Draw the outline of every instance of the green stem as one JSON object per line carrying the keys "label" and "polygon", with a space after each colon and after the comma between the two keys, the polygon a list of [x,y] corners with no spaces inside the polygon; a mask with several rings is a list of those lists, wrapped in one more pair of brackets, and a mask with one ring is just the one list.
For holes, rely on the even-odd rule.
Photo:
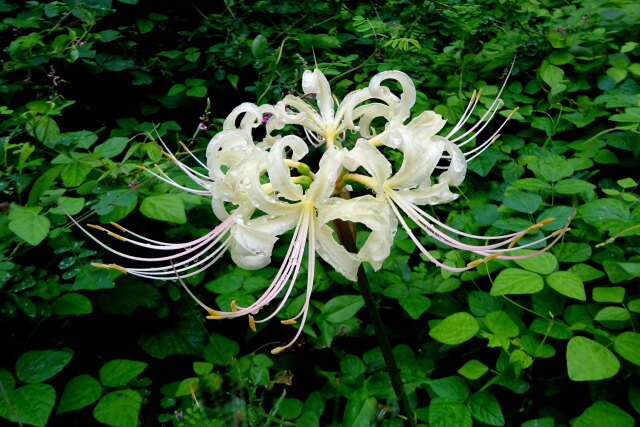
{"label": "green stem", "polygon": [[[415,419],[408,400],[399,370],[388,339],[385,328],[376,306],[364,268],[360,265],[357,276],[357,281],[358,285],[371,319],[374,330],[378,339],[382,354],[395,394],[397,398],[403,423],[407,427],[414,427],[416,424]],[[357,252],[354,235],[355,231],[351,224],[340,220],[334,220],[336,231],[341,242],[348,251],[353,253]]]}

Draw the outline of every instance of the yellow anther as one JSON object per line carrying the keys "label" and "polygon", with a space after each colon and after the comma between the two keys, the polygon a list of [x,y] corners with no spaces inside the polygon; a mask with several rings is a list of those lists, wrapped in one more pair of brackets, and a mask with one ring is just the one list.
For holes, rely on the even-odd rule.
{"label": "yellow anther", "polygon": [[181,141],[178,141],[178,142],[183,149],[187,151],[189,151],[188,147]]}
{"label": "yellow anther", "polygon": [[510,119],[518,112],[519,108],[520,107],[517,107],[512,110],[507,118],[508,121]]}
{"label": "yellow anther", "polygon": [[572,229],[570,228],[564,228],[555,231],[550,235],[553,237],[554,237],[560,234],[563,234],[568,231]]}
{"label": "yellow anther", "polygon": [[140,165],[136,165],[135,167],[144,171],[145,171],[149,170],[145,167]]}
{"label": "yellow anther", "polygon": [[208,307],[205,307],[210,316],[219,316],[220,314],[219,312]]}
{"label": "yellow anther", "polygon": [[125,242],[128,240],[125,238],[124,237],[112,232],[107,232],[108,235],[115,238]]}
{"label": "yellow anther", "polygon": [[483,260],[476,260],[469,262],[467,265],[467,267],[471,268],[475,267],[483,262]]}
{"label": "yellow anther", "polygon": [[277,354],[281,353],[284,349],[284,347],[277,347],[271,350],[271,354]]}
{"label": "yellow anther", "polygon": [[128,231],[125,228],[115,222],[110,222],[111,225],[126,233]]}
{"label": "yellow anther", "polygon": [[107,231],[104,228],[98,225],[90,224],[86,224],[88,227],[96,229],[102,231]]}
{"label": "yellow anther", "polygon": [[540,223],[540,224],[545,225],[554,221],[555,221],[555,218],[549,218],[542,220]]}
{"label": "yellow anther", "polygon": [[236,302],[234,299],[230,304],[232,312],[237,312],[237,307]]}
{"label": "yellow anther", "polygon": [[248,315],[249,326],[252,331],[255,332],[257,331],[255,321],[253,316],[252,315]]}
{"label": "yellow anther", "polygon": [[281,320],[281,323],[285,325],[289,325],[296,324],[297,322],[296,320],[292,319],[288,319],[286,320]]}
{"label": "yellow anther", "polygon": [[112,268],[111,267],[105,264],[99,263],[91,263],[90,265],[96,268],[108,269]]}
{"label": "yellow anther", "polygon": [[226,318],[225,316],[217,315],[209,315],[211,316],[206,316],[206,319],[215,320],[221,320]]}
{"label": "yellow anther", "polygon": [[[162,153],[163,155],[171,160],[172,160],[173,163],[177,164],[177,159],[176,161],[175,157],[168,153],[163,150]],[[157,164],[156,167],[160,170],[159,166]]]}
{"label": "yellow anther", "polygon": [[508,246],[509,249],[515,246],[518,241],[523,237],[523,234],[521,234],[515,237],[515,238]]}
{"label": "yellow anther", "polygon": [[505,252],[497,252],[499,253],[495,253],[487,257],[482,261],[484,262],[488,262],[502,255]]}
{"label": "yellow anther", "polygon": [[535,224],[527,228],[524,232],[525,233],[529,233],[527,232],[533,231],[542,227],[543,227],[543,224],[539,223],[537,224]]}
{"label": "yellow anther", "polygon": [[128,271],[123,267],[116,264],[108,264],[108,267],[119,271],[124,274],[128,274]]}

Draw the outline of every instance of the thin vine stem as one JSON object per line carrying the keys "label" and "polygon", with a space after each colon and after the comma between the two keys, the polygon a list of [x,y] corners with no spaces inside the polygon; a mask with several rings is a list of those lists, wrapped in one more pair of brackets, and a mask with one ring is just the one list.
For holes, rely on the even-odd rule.
{"label": "thin vine stem", "polygon": [[[386,330],[376,306],[364,268],[360,265],[357,276],[357,282],[375,331],[386,367],[399,405],[401,416],[404,426],[409,427],[413,427],[417,425],[407,397],[405,389],[397,363],[393,354]],[[341,242],[347,250],[353,253],[357,252],[355,240],[355,231],[353,224],[336,219],[334,223],[337,234]]]}

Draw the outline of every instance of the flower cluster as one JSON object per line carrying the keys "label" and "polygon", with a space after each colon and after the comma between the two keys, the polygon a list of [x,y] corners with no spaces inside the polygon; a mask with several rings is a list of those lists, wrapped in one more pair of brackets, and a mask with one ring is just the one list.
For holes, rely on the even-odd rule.
{"label": "flower cluster", "polygon": [[[312,289],[316,254],[346,278],[355,280],[359,265],[366,261],[377,271],[389,254],[398,226],[402,227],[422,253],[437,266],[455,272],[464,271],[495,258],[510,259],[529,257],[548,249],[567,229],[561,229],[540,240],[517,246],[518,241],[531,230],[542,227],[548,220],[516,233],[499,236],[476,236],[454,229],[423,210],[420,206],[441,204],[457,199],[453,188],[460,185],[465,177],[468,161],[479,155],[499,137],[498,133],[515,110],[499,125],[497,130],[467,150],[465,146],[481,135],[502,104],[500,92],[481,117],[467,129],[463,129],[479,102],[481,94],[474,92],[461,119],[446,136],[438,136],[446,121],[438,114],[428,110],[410,120],[410,111],[416,100],[415,86],[407,75],[398,71],[385,71],[375,76],[365,88],[351,92],[339,103],[335,100],[326,77],[318,69],[304,72],[302,83],[304,96],[289,95],[275,105],[240,104],[226,119],[222,130],[211,139],[206,151],[206,165],[183,146],[199,166],[192,168],[182,162],[165,146],[167,157],[201,188],[195,189],[181,185],[158,168],[158,173],[142,168],[157,178],[185,191],[211,198],[213,214],[222,222],[210,232],[188,243],[169,243],[148,239],[114,223],[117,233],[96,225],[89,226],[133,245],[158,251],[166,256],[140,257],[117,252],[83,229],[85,233],[109,251],[133,261],[151,263],[144,267],[124,267],[114,264],[93,264],[150,279],[180,280],[188,293],[215,319],[247,316],[253,331],[256,323],[268,321],[280,312],[292,291],[306,251],[307,257],[306,299],[299,313],[282,324],[300,323],[296,336],[287,344],[271,351],[277,353],[292,345],[301,333],[307,316]],[[284,260],[267,290],[249,306],[241,307],[232,302],[229,312],[212,309],[197,298],[181,279],[201,272],[217,262],[227,250],[236,264],[244,269],[259,269],[269,264],[274,246],[280,236],[291,230],[293,234]],[[475,253],[477,259],[462,267],[450,266],[437,259],[425,248],[408,224],[407,217],[425,234],[451,247]],[[348,252],[334,237],[334,220],[349,221],[371,231],[357,253]],[[526,255],[513,255],[514,250],[537,245],[546,240],[553,240],[542,249]],[[268,315],[258,318],[258,312],[278,299],[277,305]],[[396,81],[403,91],[397,96],[384,81]],[[387,156],[396,152],[399,166],[395,168]],[[254,136],[258,129],[265,136],[258,142]]]}

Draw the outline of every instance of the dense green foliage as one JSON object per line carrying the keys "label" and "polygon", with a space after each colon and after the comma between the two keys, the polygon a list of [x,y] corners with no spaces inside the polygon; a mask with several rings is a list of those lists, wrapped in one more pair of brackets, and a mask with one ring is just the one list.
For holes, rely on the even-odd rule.
{"label": "dense green foliage", "polygon": [[[293,328],[272,321],[253,333],[242,320],[206,321],[200,309],[175,283],[146,281],[90,266],[90,262],[120,262],[72,227],[64,211],[83,221],[105,224],[116,220],[144,235],[170,241],[187,241],[215,226],[209,199],[184,193],[148,176],[135,165],[171,167],[156,139],[160,136],[177,152],[182,140],[199,156],[232,108],[241,102],[275,102],[289,92],[299,93],[302,70],[318,65],[332,81],[337,98],[367,83],[376,72],[398,68],[413,78],[419,91],[418,110],[433,109],[455,124],[474,89],[482,89],[489,104],[516,55],[515,67],[502,97],[507,107],[520,109],[494,145],[471,163],[457,201],[433,208],[433,214],[464,231],[490,235],[519,231],[551,216],[558,219],[530,236],[532,240],[559,228],[575,209],[570,232],[550,251],[531,259],[483,263],[474,271],[454,275],[423,261],[404,232],[397,233],[394,251],[380,271],[367,270],[419,423],[435,426],[632,426],[640,413],[640,335],[637,331],[640,308],[640,202],[637,192],[640,145],[640,9],[634,0],[513,0],[420,2],[392,0],[379,4],[338,1],[172,2],[146,0],[79,0],[45,1],[0,0],[0,38],[3,49],[0,76],[0,191],[0,322],[3,350],[0,359],[0,417],[27,425],[160,425],[399,425],[398,408],[357,286],[318,262],[310,319],[295,349],[273,357],[268,350],[292,335]],[[246,306],[270,283],[275,267],[247,273],[225,258],[214,268],[187,281],[201,298],[226,309],[233,299]],[[422,242],[451,264],[463,266],[472,259],[424,237]],[[302,299],[302,282],[286,311],[295,313]],[[180,171],[168,169],[179,180]]]}

